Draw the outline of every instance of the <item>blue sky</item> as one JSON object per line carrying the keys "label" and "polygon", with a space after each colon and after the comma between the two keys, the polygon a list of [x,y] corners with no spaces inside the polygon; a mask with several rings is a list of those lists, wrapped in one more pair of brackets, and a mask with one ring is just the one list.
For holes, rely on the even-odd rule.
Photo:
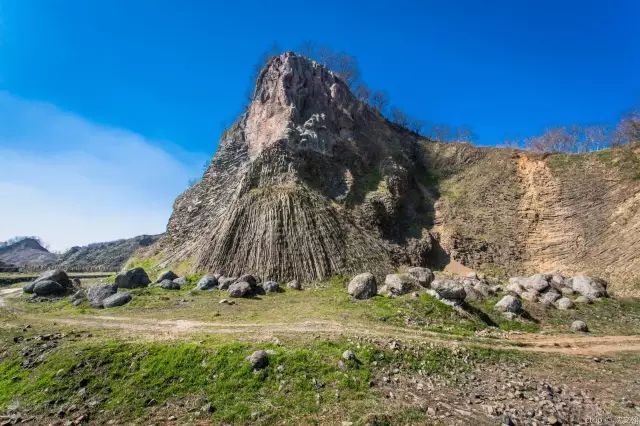
{"label": "blue sky", "polygon": [[[262,53],[276,43],[283,49],[294,49],[307,39],[357,56],[364,80],[373,88],[386,90],[393,104],[422,119],[433,122],[472,126],[482,145],[500,144],[505,138],[525,137],[559,124],[613,124],[624,111],[640,103],[640,53],[637,27],[640,5],[638,1],[550,1],[294,2],[238,2],[138,0],[0,0],[0,190],[36,210],[29,213],[0,212],[0,240],[19,234],[38,234],[58,250],[79,243],[163,231],[175,197],[184,189],[188,180],[199,175],[204,161],[215,151],[221,131],[243,109],[254,65]],[[57,197],[73,207],[65,211],[44,212],[42,207]],[[46,224],[59,223],[56,233]]]}

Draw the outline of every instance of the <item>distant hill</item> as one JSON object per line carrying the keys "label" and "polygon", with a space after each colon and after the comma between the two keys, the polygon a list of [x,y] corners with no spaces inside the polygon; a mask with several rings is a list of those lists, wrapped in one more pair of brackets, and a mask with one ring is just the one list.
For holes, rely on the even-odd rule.
{"label": "distant hill", "polygon": [[58,263],[59,267],[68,271],[118,271],[132,255],[137,250],[155,243],[160,237],[160,235],[143,235],[128,239],[122,239],[109,242],[95,243],[80,247],[73,247],[60,256]]}
{"label": "distant hill", "polygon": [[137,250],[155,243],[161,237],[157,235],[142,235],[136,237],[108,242],[93,243],[86,246],[73,247],[62,254],[52,253],[45,248],[37,238],[27,237],[14,242],[10,242],[0,247],[0,271],[12,272],[18,269],[25,271],[37,271],[54,267],[59,267],[68,271],[118,271],[133,254]]}
{"label": "distant hill", "polygon": [[50,252],[35,238],[28,237],[0,248],[0,261],[17,267],[23,269],[40,269],[48,265],[57,261],[58,257],[56,254]]}

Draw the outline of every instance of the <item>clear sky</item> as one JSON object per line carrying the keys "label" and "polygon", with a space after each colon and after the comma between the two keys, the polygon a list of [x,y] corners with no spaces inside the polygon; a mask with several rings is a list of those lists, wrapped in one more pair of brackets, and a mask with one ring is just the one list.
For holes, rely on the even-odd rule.
{"label": "clear sky", "polygon": [[500,144],[505,138],[525,137],[559,124],[613,124],[624,111],[640,103],[640,1],[470,1],[316,2],[113,0],[0,0],[0,198],[14,200],[19,208],[0,208],[0,240],[19,234],[39,235],[57,250],[76,244],[163,231],[175,197],[185,188],[188,180],[201,174],[202,163],[215,151],[221,131],[243,109],[254,65],[263,52],[276,43],[284,50],[294,49],[307,39],[357,56],[364,80],[370,87],[387,91],[393,104],[426,121],[472,126],[482,145]]}

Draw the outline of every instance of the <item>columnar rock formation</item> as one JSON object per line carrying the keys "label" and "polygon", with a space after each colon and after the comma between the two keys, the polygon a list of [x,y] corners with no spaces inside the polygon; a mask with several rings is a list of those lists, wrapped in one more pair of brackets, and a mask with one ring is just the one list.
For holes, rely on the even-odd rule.
{"label": "columnar rock formation", "polygon": [[[224,133],[218,150],[202,180],[177,198],[166,235],[150,250],[166,264],[190,261],[193,269],[235,276],[248,272],[266,279],[310,281],[337,273],[370,271],[381,278],[398,264],[441,266],[452,257],[469,266],[513,273],[555,269],[570,273],[584,271],[629,283],[639,275],[638,246],[640,239],[640,180],[614,160],[619,151],[609,151],[609,157],[556,155],[544,157],[506,149],[475,148],[465,144],[445,145],[429,141],[386,120],[381,114],[354,97],[345,83],[325,67],[290,52],[271,59],[259,75],[252,101],[238,121]],[[637,146],[624,147],[625,167],[639,167]]]}

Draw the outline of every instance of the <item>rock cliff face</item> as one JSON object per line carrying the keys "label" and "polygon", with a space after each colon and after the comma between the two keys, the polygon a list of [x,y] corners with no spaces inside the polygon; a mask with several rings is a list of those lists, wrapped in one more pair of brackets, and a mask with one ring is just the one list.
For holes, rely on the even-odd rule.
{"label": "rock cliff face", "polygon": [[510,273],[558,269],[565,272],[584,270],[620,281],[620,288],[629,289],[640,273],[637,251],[640,238],[640,188],[637,145],[601,154],[538,156],[513,150],[478,148],[463,144],[444,145],[432,142],[392,123],[353,96],[346,84],[327,69],[303,57],[288,53],[272,58],[259,75],[253,100],[238,121],[224,133],[218,151],[201,181],[177,198],[165,235],[148,253],[158,255],[165,264],[189,261],[193,269],[235,275],[251,272],[265,279],[309,281],[334,274],[368,271],[381,276],[401,264],[443,266],[452,258],[472,267]]}

